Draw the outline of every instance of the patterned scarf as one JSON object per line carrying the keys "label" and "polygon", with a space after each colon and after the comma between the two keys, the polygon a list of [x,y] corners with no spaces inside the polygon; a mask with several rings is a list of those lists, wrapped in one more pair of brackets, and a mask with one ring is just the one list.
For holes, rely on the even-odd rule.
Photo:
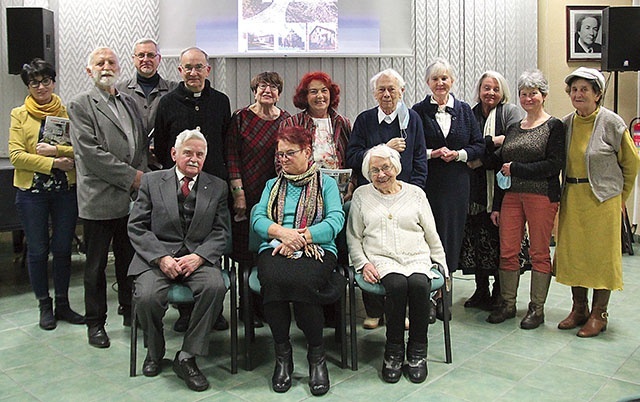
{"label": "patterned scarf", "polygon": [[52,94],[52,98],[50,102],[42,105],[37,103],[33,97],[29,94],[25,99],[25,105],[27,112],[39,120],[43,120],[47,116],[51,115],[54,116],[58,116],[63,106],[60,97],[55,94]]}
{"label": "patterned scarf", "polygon": [[[312,163],[307,171],[299,175],[291,175],[282,171],[276,180],[270,194],[267,206],[267,217],[278,224],[282,225],[284,217],[284,207],[287,191],[287,187],[289,183],[297,187],[302,187],[300,197],[297,203],[293,228],[304,228],[321,222],[324,216],[324,201],[322,195],[322,184],[321,173],[315,163]],[[309,244],[304,248],[305,255],[320,260],[324,251],[318,244]]]}

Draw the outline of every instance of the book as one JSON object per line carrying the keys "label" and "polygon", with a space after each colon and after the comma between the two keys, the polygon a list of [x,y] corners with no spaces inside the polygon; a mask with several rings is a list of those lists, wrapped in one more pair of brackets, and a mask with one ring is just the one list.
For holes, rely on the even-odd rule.
{"label": "book", "polygon": [[333,178],[337,182],[340,193],[342,200],[343,200],[348,191],[349,182],[350,182],[352,174],[352,169],[334,169],[320,168],[321,172]]}
{"label": "book", "polygon": [[71,145],[69,132],[70,126],[70,121],[68,118],[53,116],[46,116],[45,121],[43,135],[43,142],[54,145],[62,144],[67,145]]}

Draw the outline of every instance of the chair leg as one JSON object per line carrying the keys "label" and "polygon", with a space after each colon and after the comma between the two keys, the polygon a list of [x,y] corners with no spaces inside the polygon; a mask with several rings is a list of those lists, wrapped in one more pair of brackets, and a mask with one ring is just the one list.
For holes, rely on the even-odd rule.
{"label": "chair leg", "polygon": [[241,269],[243,277],[242,281],[243,289],[243,310],[244,332],[245,354],[245,371],[252,371],[250,348],[251,349],[252,336],[253,330],[252,325],[253,317],[250,317],[251,305],[252,302],[251,297],[251,291],[249,288],[249,278],[250,270],[246,269]]}
{"label": "chair leg", "polygon": [[131,313],[132,317],[132,322],[130,338],[130,370],[129,377],[136,377],[137,353],[137,311],[136,304],[132,301],[132,307]]}
{"label": "chair leg", "polygon": [[339,307],[340,308],[339,315],[339,322],[336,326],[336,331],[340,331],[341,362],[341,368],[344,369],[348,366],[348,359],[346,329],[346,288],[341,295]]}
{"label": "chair leg", "polygon": [[229,257],[225,257],[225,262],[229,275],[230,282],[231,312],[230,316],[231,324],[231,344],[230,348],[231,358],[231,373],[236,374],[238,370],[238,323],[237,300],[237,290],[236,286],[237,282],[236,267]]}
{"label": "chair leg", "polygon": [[350,320],[350,331],[351,359],[351,363],[352,371],[358,371],[357,345],[357,334],[356,330],[357,326],[356,321],[356,308],[355,287],[356,285],[354,277],[354,271],[352,267],[348,267],[347,271],[348,275],[349,301],[350,306],[349,310]]}
{"label": "chair leg", "polygon": [[444,312],[443,327],[444,331],[445,351],[445,362],[448,364],[452,363],[451,337],[450,332],[450,324],[449,320],[451,315],[450,316],[451,300],[451,290],[446,289],[447,285],[445,284],[443,287],[443,308]]}

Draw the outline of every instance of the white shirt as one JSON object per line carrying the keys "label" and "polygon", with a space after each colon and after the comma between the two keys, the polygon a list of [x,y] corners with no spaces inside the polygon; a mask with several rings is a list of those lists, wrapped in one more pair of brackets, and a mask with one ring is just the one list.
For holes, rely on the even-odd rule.
{"label": "white shirt", "polygon": [[383,121],[387,123],[387,124],[391,124],[393,121],[397,116],[397,104],[396,107],[392,113],[388,115],[384,113],[380,107],[378,107],[378,118],[379,124],[383,122]]}
{"label": "white shirt", "polygon": [[[447,138],[449,134],[451,128],[452,116],[446,110],[447,106],[448,107],[453,109],[454,105],[454,99],[453,95],[449,94],[447,102],[445,105],[439,105],[433,96],[431,98],[429,103],[438,105],[438,110],[435,116],[436,120],[442,131],[444,137]],[[468,157],[467,152],[462,149],[460,150],[455,150],[459,153],[456,161],[466,162]],[[430,159],[431,155],[432,149],[427,149],[427,158]]]}
{"label": "white shirt", "polygon": [[[182,185],[183,179],[185,176],[177,167],[175,170],[179,185],[179,187]],[[188,185],[190,192],[195,184],[196,180],[197,182],[198,175],[196,175],[188,182]]]}

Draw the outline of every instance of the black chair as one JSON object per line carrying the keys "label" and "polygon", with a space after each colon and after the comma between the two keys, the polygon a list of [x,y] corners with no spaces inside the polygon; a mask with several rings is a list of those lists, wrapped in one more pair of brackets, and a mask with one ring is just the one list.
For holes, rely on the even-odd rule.
{"label": "black chair", "polygon": [[[379,295],[385,295],[385,290],[383,285],[379,283],[373,284],[366,282],[361,273],[356,273],[354,267],[350,266],[348,259],[348,249],[346,239],[346,223],[345,226],[338,236],[336,242],[339,252],[339,263],[343,265],[348,277],[349,306],[351,346],[351,364],[354,371],[358,369],[357,352],[357,334],[356,311],[356,303],[355,288],[359,287],[363,292],[367,292]],[[444,338],[445,346],[445,362],[449,364],[452,360],[451,344],[450,325],[449,320],[451,316],[450,311],[450,304],[449,300],[450,284],[449,280],[445,278],[443,267],[438,264],[434,264],[431,271],[438,275],[438,278],[432,280],[431,287],[432,294],[442,289]],[[346,202],[343,207],[345,212],[345,222],[348,217],[350,206],[350,202]]]}
{"label": "black chair", "polygon": [[[253,369],[251,362],[251,345],[255,338],[255,330],[253,327],[253,313],[251,297],[252,292],[259,294],[261,290],[260,283],[258,277],[258,267],[254,266],[249,270],[244,270],[242,279],[243,295],[246,295],[246,299],[243,305],[244,331],[245,353],[245,370],[250,371]],[[339,308],[338,321],[336,325],[335,340],[341,345],[340,354],[341,359],[340,366],[343,370],[348,364],[347,338],[346,331],[346,289],[339,300]],[[256,254],[262,241],[250,225],[249,238],[249,250]],[[339,264],[335,269],[342,275],[347,275]],[[251,209],[251,219],[253,216],[256,206]]]}
{"label": "black chair", "polygon": [[[238,362],[238,342],[237,289],[236,285],[237,281],[236,268],[229,256],[232,251],[232,245],[231,240],[227,244],[223,258],[223,268],[222,273],[226,288],[230,291],[230,326],[231,338],[230,342],[231,364],[231,373],[236,375]],[[190,288],[185,285],[178,283],[172,283],[168,293],[168,303],[177,305],[194,303],[193,293]],[[132,321],[130,347],[130,377],[136,377],[137,355],[137,313],[135,303],[132,303]]]}

